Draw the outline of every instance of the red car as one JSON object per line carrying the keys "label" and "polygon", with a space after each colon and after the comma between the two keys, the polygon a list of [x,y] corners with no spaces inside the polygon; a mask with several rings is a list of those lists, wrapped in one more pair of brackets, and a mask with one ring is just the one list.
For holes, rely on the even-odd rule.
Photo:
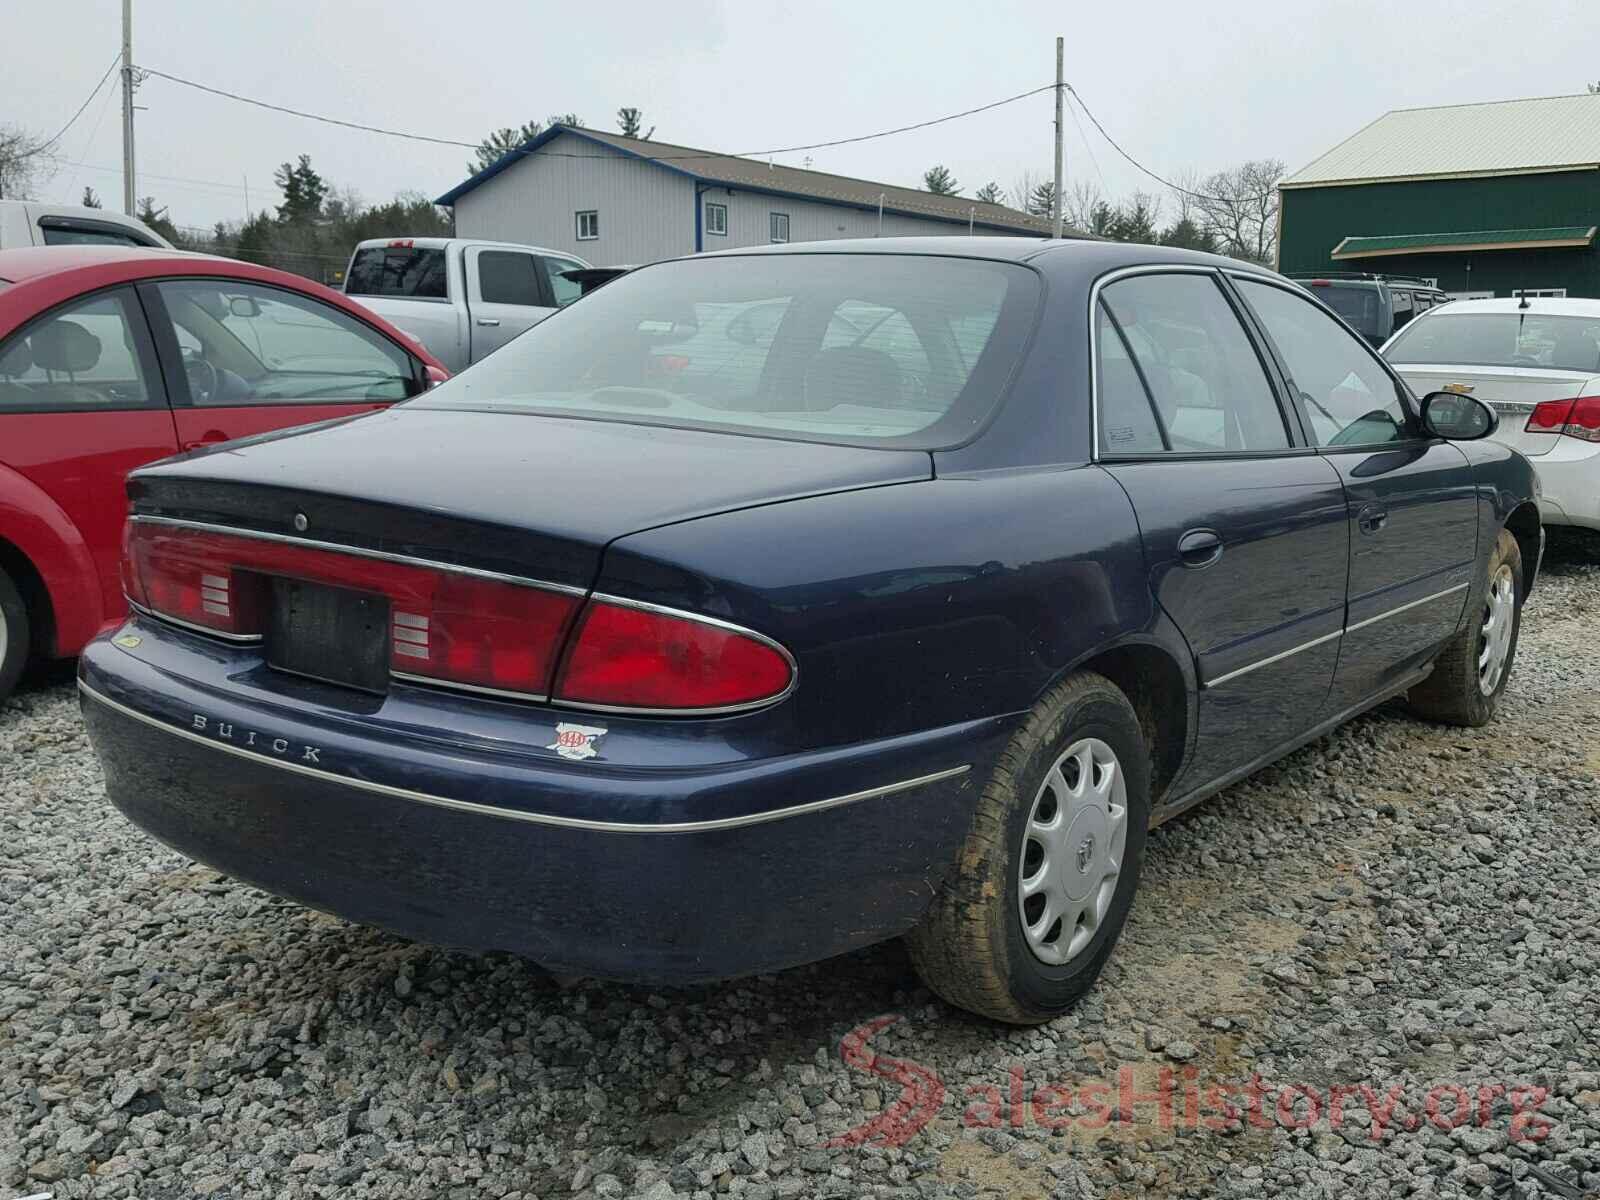
{"label": "red car", "polygon": [[72,657],[103,627],[125,615],[119,568],[127,471],[148,462],[211,443],[378,409],[418,393],[448,376],[442,365],[415,340],[345,297],[305,279],[248,263],[174,251],[84,245],[0,251],[0,699],[11,692],[28,657]]}

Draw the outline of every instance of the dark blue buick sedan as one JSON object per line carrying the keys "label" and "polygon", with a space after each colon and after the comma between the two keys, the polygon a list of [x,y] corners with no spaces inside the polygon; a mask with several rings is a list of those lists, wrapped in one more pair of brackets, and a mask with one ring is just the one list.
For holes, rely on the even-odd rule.
{"label": "dark blue buick sedan", "polygon": [[1494,413],[1452,392],[1416,399],[1365,342],[1296,285],[1241,262],[1146,246],[974,238],[820,243],[668,261],[626,275],[442,386],[389,412],[228,444],[135,473],[124,585],[136,615],[82,657],[82,705],[115,805],[154,836],[228,874],[318,908],[442,944],[516,952],[561,971],[640,981],[695,981],[784,968],[903,934],[928,985],[954,1003],[1008,1022],[1048,1020],[1086,992],[1109,955],[1133,900],[1148,828],[1388,697],[1459,725],[1487,722],[1505,686],[1542,545],[1536,487],[1527,462],[1493,440]]}

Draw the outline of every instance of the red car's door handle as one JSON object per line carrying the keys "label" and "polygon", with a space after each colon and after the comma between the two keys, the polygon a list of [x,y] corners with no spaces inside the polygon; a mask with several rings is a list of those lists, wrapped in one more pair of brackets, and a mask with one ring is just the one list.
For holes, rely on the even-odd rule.
{"label": "red car's door handle", "polygon": [[207,446],[228,440],[228,435],[222,431],[213,429],[207,431],[198,439],[182,443],[182,450],[189,451],[199,449]]}

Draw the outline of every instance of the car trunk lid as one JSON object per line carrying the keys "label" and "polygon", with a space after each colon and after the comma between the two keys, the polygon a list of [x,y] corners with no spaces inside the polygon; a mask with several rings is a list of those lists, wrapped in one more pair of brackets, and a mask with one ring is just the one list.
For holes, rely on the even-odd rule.
{"label": "car trunk lid", "polygon": [[1490,405],[1499,414],[1500,424],[1494,438],[1533,458],[1548,453],[1558,440],[1548,433],[1527,433],[1526,424],[1535,407],[1543,401],[1569,399],[1593,392],[1588,373],[1539,368],[1429,365],[1397,365],[1396,370],[1419,398],[1431,392],[1444,390],[1463,391]]}

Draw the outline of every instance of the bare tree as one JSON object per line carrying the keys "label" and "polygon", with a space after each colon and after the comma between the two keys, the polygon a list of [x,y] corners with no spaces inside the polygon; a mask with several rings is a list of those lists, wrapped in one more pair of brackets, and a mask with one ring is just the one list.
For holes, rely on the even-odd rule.
{"label": "bare tree", "polygon": [[1063,199],[1063,217],[1066,225],[1079,230],[1088,230],[1093,222],[1095,210],[1105,202],[1105,197],[1098,184],[1088,179],[1081,179],[1065,189]]}
{"label": "bare tree", "polygon": [[1012,207],[1022,211],[1030,211],[1029,207],[1031,199],[1042,185],[1053,183],[1053,174],[1029,169],[1021,172],[1014,180],[1010,193],[1010,203]]}
{"label": "bare tree", "polygon": [[47,142],[19,126],[7,124],[0,126],[0,198],[23,199],[33,198],[37,189],[53,175],[56,166]]}
{"label": "bare tree", "polygon": [[1286,168],[1281,160],[1264,159],[1251,161],[1208,176],[1200,190],[1203,194],[1193,199],[1201,227],[1213,236],[1220,250],[1231,256],[1267,265],[1275,263],[1277,248],[1277,218],[1279,199],[1277,188]]}

